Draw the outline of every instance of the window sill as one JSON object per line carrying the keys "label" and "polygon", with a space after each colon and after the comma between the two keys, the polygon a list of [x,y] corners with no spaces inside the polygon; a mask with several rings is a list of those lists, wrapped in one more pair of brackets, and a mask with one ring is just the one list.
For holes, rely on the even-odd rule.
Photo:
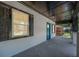
{"label": "window sill", "polygon": [[29,37],[32,37],[34,35],[30,36],[22,36],[14,37],[11,39],[17,39]]}

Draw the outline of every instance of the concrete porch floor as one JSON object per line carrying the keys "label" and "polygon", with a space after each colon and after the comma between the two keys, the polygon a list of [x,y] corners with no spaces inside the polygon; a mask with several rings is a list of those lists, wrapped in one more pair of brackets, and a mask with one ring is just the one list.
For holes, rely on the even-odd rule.
{"label": "concrete porch floor", "polygon": [[71,40],[60,38],[62,37],[58,38],[60,37],[57,37],[51,40],[49,40],[36,46],[29,49],[20,53],[13,56],[14,57],[75,57],[76,55],[76,46],[71,43]]}

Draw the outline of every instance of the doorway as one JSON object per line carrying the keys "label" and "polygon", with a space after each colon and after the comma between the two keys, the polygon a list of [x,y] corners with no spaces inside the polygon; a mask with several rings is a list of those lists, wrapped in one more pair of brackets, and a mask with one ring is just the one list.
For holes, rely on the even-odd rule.
{"label": "doorway", "polygon": [[49,23],[47,23],[46,26],[47,34],[46,32],[47,37],[46,35],[47,40],[50,40],[51,38],[51,24]]}

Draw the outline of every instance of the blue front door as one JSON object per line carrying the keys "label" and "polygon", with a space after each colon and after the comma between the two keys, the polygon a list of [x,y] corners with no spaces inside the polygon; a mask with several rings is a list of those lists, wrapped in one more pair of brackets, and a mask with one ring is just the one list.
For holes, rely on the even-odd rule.
{"label": "blue front door", "polygon": [[50,40],[51,38],[51,24],[49,23],[48,22],[46,26],[47,32],[47,40]]}

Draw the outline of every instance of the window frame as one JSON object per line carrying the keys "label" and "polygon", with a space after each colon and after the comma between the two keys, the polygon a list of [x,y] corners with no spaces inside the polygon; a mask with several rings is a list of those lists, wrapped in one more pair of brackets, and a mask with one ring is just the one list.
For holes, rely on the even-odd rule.
{"label": "window frame", "polygon": [[[30,37],[34,35],[34,23],[32,24],[33,25],[33,28],[32,29],[30,29],[31,24],[30,24],[30,20],[33,20],[33,22],[34,22],[34,16],[31,14],[22,10],[21,10],[17,8],[13,7],[11,8],[11,20],[14,20],[12,19],[12,9],[15,9],[16,10],[24,13],[29,15],[29,35],[23,35],[22,36],[20,35],[20,36],[15,36],[15,37],[12,37],[12,30],[11,30],[11,37],[12,39],[18,39],[18,38]],[[11,27],[13,27],[13,24],[11,24]],[[31,16],[32,16],[32,17]],[[13,22],[12,22],[13,23]],[[11,28],[12,29],[12,28]],[[31,31],[31,32],[30,31]],[[32,33],[32,34],[31,34]]]}
{"label": "window frame", "polygon": [[[26,27],[24,25],[26,24],[16,24],[13,22],[14,21],[13,17],[13,10],[16,11],[20,12],[24,14],[28,15],[28,24],[29,24],[30,16],[29,18],[30,15],[21,11],[20,11],[16,9],[12,8],[11,10],[12,10],[11,14],[12,12],[11,16],[12,16],[11,20],[12,18],[12,38],[15,37],[23,37],[21,36],[25,37],[23,36],[29,36],[30,31],[28,34],[28,35],[23,34],[25,35],[13,35],[13,33],[16,31],[13,30],[14,26],[15,25],[21,26],[19,25]],[[29,27],[29,25],[26,25],[27,26]],[[27,28],[28,30],[30,29],[28,28]],[[14,14],[14,16],[15,16],[15,15]],[[18,26],[18,28],[19,28],[19,27]]]}
{"label": "window frame", "polygon": [[[11,30],[9,33],[9,38],[7,40],[12,40],[20,38],[30,37],[34,36],[34,15],[20,9],[12,6],[4,3],[2,2],[0,2],[0,5],[6,7],[4,8],[9,8],[10,12],[9,14],[10,14],[11,26],[10,30]],[[29,22],[29,29],[30,33],[29,31],[29,36],[24,35],[26,36],[13,37],[12,37],[12,8],[13,8],[19,11],[23,12],[27,14],[29,14],[30,17],[28,18],[30,19]],[[33,25],[30,24],[31,22],[32,24]],[[5,41],[6,41],[6,40],[2,40]],[[31,20],[31,21],[30,22],[30,20]],[[31,27],[30,28],[30,26],[31,26]]]}

